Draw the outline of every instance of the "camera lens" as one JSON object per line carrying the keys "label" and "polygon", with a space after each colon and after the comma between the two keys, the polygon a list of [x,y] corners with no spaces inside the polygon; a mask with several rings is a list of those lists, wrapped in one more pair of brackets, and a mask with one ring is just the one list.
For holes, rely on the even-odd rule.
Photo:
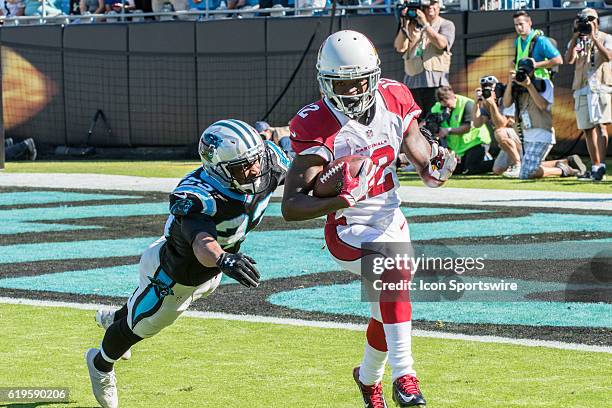
{"label": "camera lens", "polygon": [[482,91],[482,97],[486,99],[491,97],[492,91],[491,93],[491,89],[487,88],[483,88]]}
{"label": "camera lens", "polygon": [[523,82],[526,80],[527,76],[526,72],[523,70],[519,69],[516,73],[515,78],[517,82]]}

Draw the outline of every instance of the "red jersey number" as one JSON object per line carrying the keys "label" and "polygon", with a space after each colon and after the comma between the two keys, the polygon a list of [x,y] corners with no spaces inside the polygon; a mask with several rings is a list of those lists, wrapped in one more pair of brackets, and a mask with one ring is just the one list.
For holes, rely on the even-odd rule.
{"label": "red jersey number", "polygon": [[385,169],[395,161],[395,154],[394,149],[390,146],[385,146],[376,150],[372,153],[371,158],[377,168],[374,177],[374,183],[368,193],[368,197],[374,197],[385,192],[392,190],[394,186],[393,174],[390,172],[383,176]]}

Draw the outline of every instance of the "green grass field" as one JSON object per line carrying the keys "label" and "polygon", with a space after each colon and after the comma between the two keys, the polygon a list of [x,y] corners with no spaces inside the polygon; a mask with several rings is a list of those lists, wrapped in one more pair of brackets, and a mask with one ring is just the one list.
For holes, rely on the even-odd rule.
{"label": "green grass field", "polygon": [[[84,173],[126,175],[146,177],[159,177],[180,178],[200,164],[196,162],[176,161],[37,161],[35,162],[21,162],[7,163],[5,172],[10,173]],[[555,178],[536,180],[514,180],[492,175],[482,175],[478,176],[453,176],[445,186],[459,188],[479,188],[517,190],[537,190],[575,192],[612,193],[612,182],[608,181],[599,183],[583,182],[578,181],[574,178],[561,179]],[[414,174],[400,174],[401,185],[412,186],[422,186],[420,179]],[[608,160],[608,167],[612,168],[612,160]]]}
{"label": "green grass field", "polygon": [[[351,368],[360,362],[364,333],[352,331],[193,318],[185,317],[155,337],[134,346],[132,360],[116,364],[121,407],[360,407],[360,397],[351,376]],[[429,407],[440,408],[481,407],[485,408],[538,407],[608,407],[612,378],[612,356],[606,354],[441,339],[415,338],[413,346],[416,366]],[[0,387],[69,387],[72,400],[67,404],[45,404],[1,405],[15,407],[95,407],[96,403],[92,395],[83,354],[88,347],[98,347],[103,333],[95,324],[92,311],[63,308],[0,304]],[[386,393],[391,403],[388,371],[385,379]]]}

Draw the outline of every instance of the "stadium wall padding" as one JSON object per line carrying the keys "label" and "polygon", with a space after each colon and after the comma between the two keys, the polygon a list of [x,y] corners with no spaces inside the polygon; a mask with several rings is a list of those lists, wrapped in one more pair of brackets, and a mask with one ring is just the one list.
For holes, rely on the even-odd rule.
{"label": "stadium wall padding", "polygon": [[[319,97],[315,66],[317,51],[330,29],[330,17],[271,18],[272,17],[204,21],[180,21],[2,27],[0,31],[2,56],[3,120],[7,135],[19,139],[34,137],[40,144],[57,145],[61,144],[78,145],[86,143],[87,133],[97,109],[104,111],[113,132],[109,134],[100,120],[94,130],[90,144],[97,146],[179,146],[196,144],[200,131],[215,120],[232,117],[251,122],[261,119],[272,106],[290,79],[314,32],[315,37],[302,65],[286,93],[267,118],[272,125],[283,127],[299,108]],[[456,26],[450,81],[457,92],[471,96],[481,74],[493,73],[505,82],[512,55],[513,24],[510,10],[497,12],[460,12],[443,14]],[[381,14],[367,15],[349,14],[335,18],[333,29],[353,29],[364,32],[377,47],[381,59],[383,76],[401,81],[403,77],[403,62],[392,46],[398,23],[394,16]],[[579,144],[570,89],[573,67],[564,64],[555,79],[555,118],[559,143],[557,150],[584,150],[583,143]],[[563,52],[570,35],[569,24],[576,10],[531,11],[535,25],[557,39],[559,49]],[[603,18],[604,31],[610,23]]]}
{"label": "stadium wall padding", "polygon": [[[198,129],[203,129],[209,124],[224,117],[251,120],[259,118],[265,113],[268,89],[266,74],[266,53],[265,34],[266,24],[258,19],[232,19],[227,21],[217,20],[195,25],[197,87]],[[191,135],[194,142],[198,140],[199,133]]]}
{"label": "stadium wall padding", "polygon": [[127,43],[128,26],[123,24],[113,24],[99,25],[82,24],[66,26],[64,30],[63,46],[64,62],[64,87],[66,110],[69,119],[66,123],[67,141],[69,145],[86,144],[87,132],[97,111],[101,110],[105,115],[111,127],[112,135],[109,135],[102,121],[98,120],[92,134],[90,143],[97,146],[130,145],[130,111],[128,93],[128,52]]}
{"label": "stadium wall padding", "polygon": [[22,139],[32,137],[45,143],[57,145],[66,143],[66,135],[63,82],[64,78],[62,41],[63,29],[60,25],[46,25],[42,26],[18,26],[2,28],[2,53],[3,109],[4,123],[7,137]]}

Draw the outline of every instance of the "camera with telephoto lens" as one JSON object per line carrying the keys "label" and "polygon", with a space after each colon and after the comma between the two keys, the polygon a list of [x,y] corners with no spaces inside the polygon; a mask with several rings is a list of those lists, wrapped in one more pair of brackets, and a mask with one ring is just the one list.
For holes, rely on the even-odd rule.
{"label": "camera with telephoto lens", "polygon": [[575,21],[576,21],[574,32],[578,32],[581,35],[586,36],[591,34],[592,32],[592,27],[590,23],[590,22],[595,20],[592,16],[578,15]]}
{"label": "camera with telephoto lens", "polygon": [[443,122],[447,121],[450,117],[450,108],[445,108],[442,112],[438,113],[431,113],[433,112],[428,113],[420,127],[426,128],[435,137],[440,130]]}
{"label": "camera with telephoto lens", "polygon": [[505,90],[505,85],[499,82],[495,76],[491,75],[487,75],[480,78],[480,84],[481,90],[478,99],[481,100],[490,98],[493,92],[495,92],[496,97],[502,97]]}
{"label": "camera with telephoto lens", "polygon": [[483,99],[487,99],[491,97],[493,91],[494,91],[496,96],[499,97],[503,96],[503,95],[505,91],[505,84],[499,83],[495,83],[497,84],[485,85],[482,89],[482,95]]}
{"label": "camera with telephoto lens", "polygon": [[515,74],[515,82],[524,82],[527,78],[529,76],[535,71],[535,66],[534,61],[530,58],[524,58],[519,60],[516,73]]}
{"label": "camera with telephoto lens", "polygon": [[[400,18],[415,21],[417,15],[416,11],[425,7],[429,6],[432,2],[429,0],[399,0],[396,4],[396,13]],[[405,14],[402,13],[406,10]]]}

